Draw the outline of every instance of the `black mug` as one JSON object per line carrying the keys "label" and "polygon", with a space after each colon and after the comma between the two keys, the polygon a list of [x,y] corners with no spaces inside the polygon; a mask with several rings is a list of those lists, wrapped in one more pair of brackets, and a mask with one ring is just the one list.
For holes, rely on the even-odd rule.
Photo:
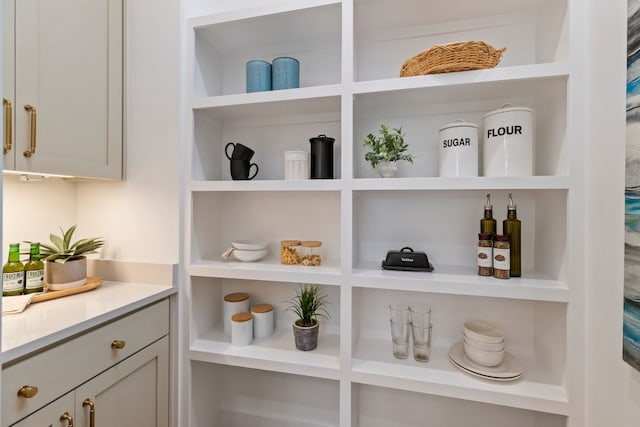
{"label": "black mug", "polygon": [[[248,160],[232,159],[230,161],[230,170],[231,176],[233,180],[251,180],[257,175],[258,171],[258,165],[254,163],[250,163]],[[250,177],[250,171],[253,166],[255,166],[255,172]]]}
{"label": "black mug", "polygon": [[[253,150],[239,143],[229,142],[225,147],[225,154],[229,160],[243,160],[250,161],[254,154]],[[230,146],[234,146],[231,156],[229,155],[228,150]]]}
{"label": "black mug", "polygon": [[335,139],[322,134],[317,137],[311,138],[310,141],[311,146],[310,175],[310,179],[333,179],[333,144]]}

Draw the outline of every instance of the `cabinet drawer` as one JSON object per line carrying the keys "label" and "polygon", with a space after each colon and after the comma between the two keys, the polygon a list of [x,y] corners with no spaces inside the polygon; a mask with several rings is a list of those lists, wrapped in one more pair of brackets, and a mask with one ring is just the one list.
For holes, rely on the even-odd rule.
{"label": "cabinet drawer", "polygon": [[[36,410],[155,341],[169,333],[169,303],[166,299],[150,306],[103,325],[3,369],[2,376],[2,426],[6,426]],[[31,398],[20,397],[17,392],[25,385],[38,387],[37,393]],[[113,345],[117,340],[122,345]]]}

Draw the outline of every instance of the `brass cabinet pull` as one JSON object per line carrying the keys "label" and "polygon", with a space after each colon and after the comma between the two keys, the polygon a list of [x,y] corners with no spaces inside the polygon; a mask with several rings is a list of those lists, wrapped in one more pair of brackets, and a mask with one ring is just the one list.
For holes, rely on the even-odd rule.
{"label": "brass cabinet pull", "polygon": [[89,406],[90,408],[89,414],[90,418],[90,427],[95,427],[95,405],[94,403],[91,399],[87,398],[83,401],[82,406],[84,407]]}
{"label": "brass cabinet pull", "polygon": [[36,152],[36,131],[37,113],[36,108],[30,105],[25,105],[24,107],[26,111],[30,113],[31,130],[30,141],[30,150],[24,151],[23,155],[28,158],[32,157]]}
{"label": "brass cabinet pull", "polygon": [[64,412],[60,417],[60,420],[61,422],[66,421],[68,422],[68,427],[73,427],[73,418],[68,412]]}
{"label": "brass cabinet pull", "polygon": [[122,349],[125,347],[126,343],[124,340],[114,340],[111,344],[111,348],[114,349]]}
{"label": "brass cabinet pull", "polygon": [[23,386],[18,390],[17,395],[20,397],[26,398],[30,398],[34,397],[37,393],[38,391],[38,387],[25,385],[26,386]]}
{"label": "brass cabinet pull", "polygon": [[12,105],[10,100],[3,98],[5,134],[5,137],[3,149],[3,154],[7,154],[11,150],[12,146],[12,111]]}

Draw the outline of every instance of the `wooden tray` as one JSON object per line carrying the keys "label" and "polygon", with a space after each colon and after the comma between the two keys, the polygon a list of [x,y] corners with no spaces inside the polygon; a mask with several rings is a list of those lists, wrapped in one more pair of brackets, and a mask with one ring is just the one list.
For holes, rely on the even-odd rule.
{"label": "wooden tray", "polygon": [[31,299],[31,303],[35,303],[49,300],[67,296],[80,293],[85,292],[92,290],[96,288],[102,284],[103,280],[102,278],[94,277],[88,277],[86,284],[78,287],[57,291],[49,291],[42,294],[36,295]]}

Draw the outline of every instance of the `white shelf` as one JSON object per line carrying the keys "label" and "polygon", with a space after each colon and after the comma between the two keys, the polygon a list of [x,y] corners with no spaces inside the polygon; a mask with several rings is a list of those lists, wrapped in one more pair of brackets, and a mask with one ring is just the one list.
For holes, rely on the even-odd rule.
{"label": "white shelf", "polygon": [[302,88],[283,90],[248,93],[233,94],[192,99],[192,106],[193,110],[206,110],[207,114],[221,120],[237,120],[245,118],[255,119],[259,118],[279,116],[313,114],[340,112],[340,103],[341,85],[325,85]]}
{"label": "white shelf", "polygon": [[294,265],[284,265],[274,261],[270,262],[264,261],[249,263],[234,261],[210,261],[200,260],[188,266],[188,272],[191,276],[270,281],[304,283],[314,283],[324,285],[340,285],[340,269],[337,262],[325,261],[323,266],[313,267]]}
{"label": "white shelf", "polygon": [[[221,52],[231,53],[235,51],[252,47],[256,42],[260,46],[269,46],[287,44],[299,39],[335,39],[337,34],[341,34],[340,6],[341,0],[290,0],[286,1],[193,18],[189,19],[189,25],[201,32],[204,37],[214,43]],[[283,31],[284,27],[288,30]]]}
{"label": "white shelf", "polygon": [[223,335],[222,328],[218,327],[209,331],[194,341],[190,347],[189,358],[193,360],[286,373],[331,379],[339,379],[340,375],[339,354],[339,335],[331,334],[320,334],[317,348],[312,351],[305,352],[295,349],[293,330],[276,329],[271,337],[255,340],[248,346],[240,347],[231,345],[229,339]]}
{"label": "white shelf", "polygon": [[532,84],[527,81],[554,79],[567,79],[569,75],[569,64],[565,62],[537,64],[503,67],[498,67],[490,69],[419,76],[367,81],[354,83],[353,90],[355,94],[362,94],[395,91],[419,90],[431,88],[450,89],[456,86],[478,86],[489,83],[495,83],[516,82],[520,84]]}
{"label": "white shelf", "polygon": [[390,341],[375,339],[360,339],[357,343],[352,364],[351,380],[358,383],[400,389],[449,397],[520,408],[567,416],[569,409],[567,391],[560,385],[536,382],[535,375],[526,371],[520,379],[508,382],[497,382],[480,379],[465,373],[452,365],[448,358],[449,346],[433,346],[431,360],[426,363],[417,362],[412,359],[400,360],[393,358]]}
{"label": "white shelf", "polygon": [[569,292],[568,285],[561,281],[537,278],[535,274],[524,272],[524,277],[505,280],[488,277],[478,276],[474,268],[454,266],[436,266],[434,272],[406,272],[383,270],[377,263],[364,263],[353,269],[351,282],[354,287],[435,293],[517,299],[567,303],[569,299]]}
{"label": "white shelf", "polygon": [[339,191],[343,185],[339,179],[335,179],[331,180],[327,179],[310,179],[308,180],[262,180],[240,181],[225,180],[221,181],[192,181],[189,186],[189,190],[193,192],[235,192],[258,191],[262,192],[277,191]]}
{"label": "white shelf", "polygon": [[564,190],[569,189],[569,176],[535,176],[533,177],[459,177],[455,178],[435,177],[414,177],[387,179],[379,178],[360,178],[353,181],[353,190],[479,190],[553,190],[557,189]]}

